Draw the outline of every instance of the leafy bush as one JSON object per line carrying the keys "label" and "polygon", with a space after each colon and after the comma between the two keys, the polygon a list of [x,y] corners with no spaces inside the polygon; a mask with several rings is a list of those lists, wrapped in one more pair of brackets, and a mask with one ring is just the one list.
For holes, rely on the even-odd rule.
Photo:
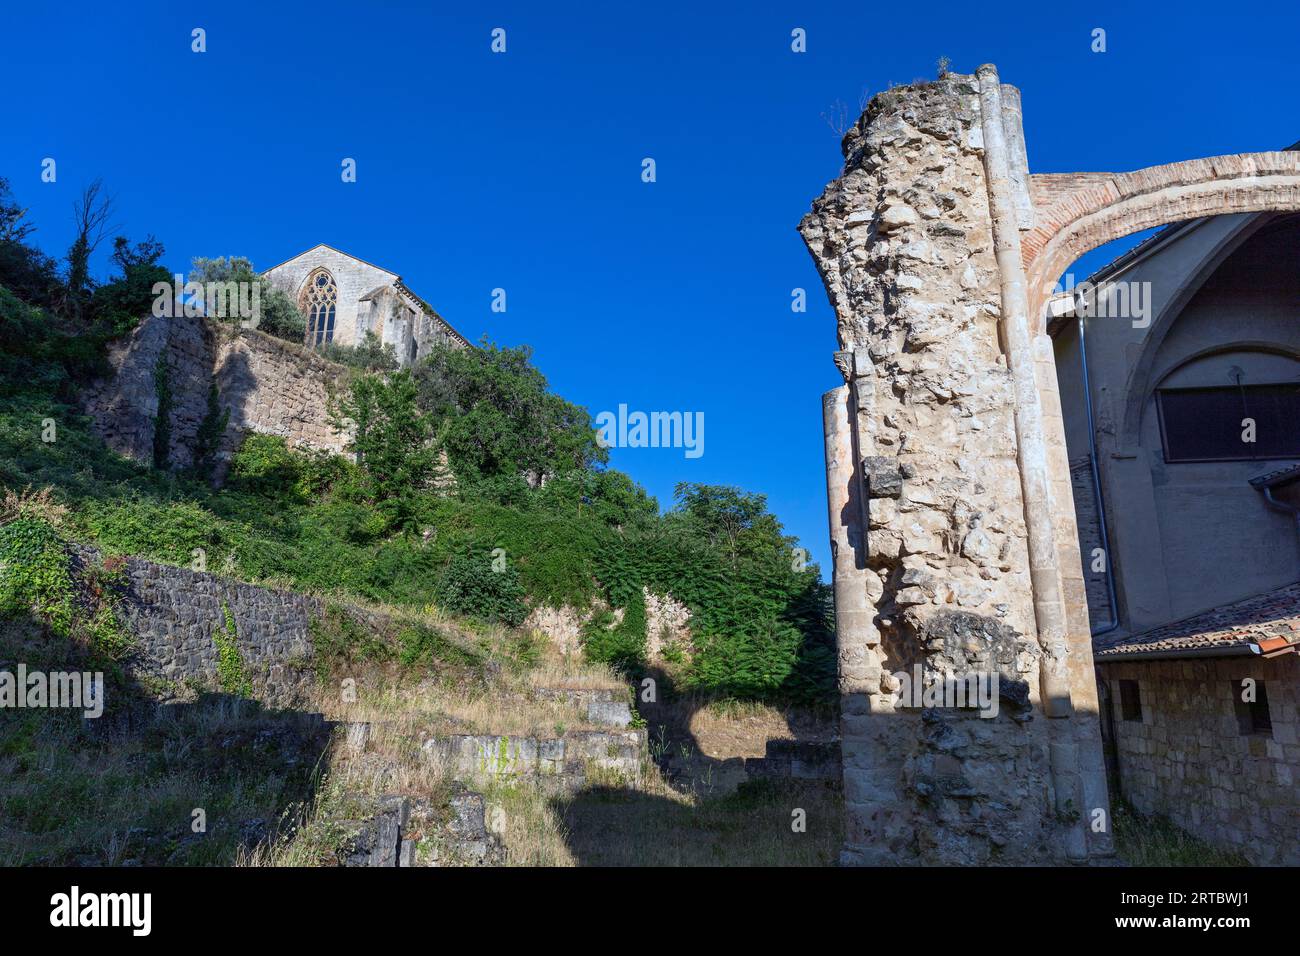
{"label": "leafy bush", "polygon": [[497,476],[526,476],[534,487],[547,476],[568,474],[608,460],[608,452],[598,445],[588,411],[550,392],[544,375],[532,365],[530,348],[500,348],[485,341],[477,348],[436,347],[417,369],[421,407],[432,414],[458,479],[472,480]]}
{"label": "leafy bush", "polygon": [[[0,620],[32,616],[56,635],[78,639],[92,654],[92,660],[111,668],[130,647],[132,640],[115,613],[116,590],[121,569],[111,558],[101,566],[75,564],[62,532],[37,512],[55,515],[45,494],[31,496],[5,496],[5,522],[0,525]],[[10,505],[18,503],[17,518]]]}
{"label": "leafy bush", "polygon": [[309,623],[316,673],[319,680],[325,681],[338,669],[364,661],[384,661],[392,658],[393,650],[368,628],[361,626],[341,604],[330,603],[321,617],[312,619]]}
{"label": "leafy bush", "polygon": [[364,491],[369,501],[387,517],[390,526],[409,531],[417,525],[420,508],[419,494],[436,487],[443,475],[433,437],[433,421],[419,410],[416,401],[417,387],[409,371],[400,371],[386,378],[375,374],[362,374],[353,379],[347,395],[331,405],[331,419],[336,429],[343,433],[351,424],[351,436],[348,445],[365,477]]}
{"label": "leafy bush", "polygon": [[74,616],[73,587],[66,545],[56,529],[48,523],[37,518],[24,517],[0,526],[0,619],[18,617],[32,612],[49,625],[54,632],[62,636],[70,635]]}
{"label": "leafy bush", "polygon": [[633,675],[639,672],[645,660],[646,637],[645,632],[645,606],[643,596],[638,596],[624,611],[621,622],[614,612],[606,610],[594,615],[584,626],[581,638],[585,656],[590,660],[607,663],[624,675]]}
{"label": "leafy bush", "polygon": [[304,452],[289,449],[284,437],[249,433],[232,458],[228,479],[230,487],[271,499],[304,503],[320,499],[332,487],[350,477],[355,468],[343,458],[321,451]]}
{"label": "leafy bush", "polygon": [[91,298],[91,308],[98,321],[106,325],[111,336],[119,336],[131,331],[143,317],[150,314],[155,298],[153,290],[156,283],[169,282],[172,274],[158,262],[164,253],[164,246],[150,236],[140,243],[132,245],[126,237],[118,236],[115,240],[112,259],[121,271],[121,276],[95,289]]}
{"label": "leafy bush", "polygon": [[398,636],[399,647],[398,660],[406,667],[419,666],[437,668],[447,664],[464,667],[476,667],[482,663],[482,655],[474,649],[452,641],[435,628],[419,623],[402,628]]}
{"label": "leafy bush", "polygon": [[316,347],[318,352],[326,359],[349,367],[369,371],[395,371],[399,365],[393,345],[382,343],[373,332],[367,330],[361,343],[351,346],[333,342],[324,343]]}
{"label": "leafy bush", "polygon": [[520,585],[518,572],[507,562],[494,564],[493,556],[464,554],[454,557],[439,578],[435,591],[436,602],[441,607],[452,612],[471,615],[485,621],[499,623],[513,627],[521,624],[527,614],[524,588]]}
{"label": "leafy bush", "polygon": [[235,619],[228,605],[222,604],[224,630],[214,632],[214,641],[218,651],[217,670],[219,687],[226,693],[244,697],[252,696],[252,687],[237,642],[238,635]]}

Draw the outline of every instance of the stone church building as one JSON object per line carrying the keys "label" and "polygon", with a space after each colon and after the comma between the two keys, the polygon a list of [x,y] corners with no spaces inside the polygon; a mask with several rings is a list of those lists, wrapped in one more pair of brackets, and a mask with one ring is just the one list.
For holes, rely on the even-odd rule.
{"label": "stone church building", "polygon": [[392,346],[400,366],[408,366],[419,360],[438,342],[464,346],[471,344],[429,305],[402,282],[401,276],[322,243],[262,273],[272,284],[292,296],[307,321],[306,344],[314,346],[329,342],[350,346],[360,345],[371,332],[384,344]]}
{"label": "stone church building", "polygon": [[1165,814],[1186,829],[1255,863],[1300,863],[1300,465],[1300,215],[1257,213],[1194,218],[1163,229],[1052,302],[1048,331],[1053,340],[1097,670],[1111,787],[1140,810]]}

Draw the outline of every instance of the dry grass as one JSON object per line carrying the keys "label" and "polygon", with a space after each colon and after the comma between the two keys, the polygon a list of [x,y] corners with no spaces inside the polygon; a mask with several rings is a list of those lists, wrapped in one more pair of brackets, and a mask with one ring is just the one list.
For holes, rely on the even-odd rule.
{"label": "dry grass", "polygon": [[[584,789],[572,794],[547,793],[532,781],[501,777],[482,784],[488,825],[502,836],[508,866],[657,865],[832,865],[841,843],[841,799],[837,788],[818,783],[751,783],[728,795],[710,795],[708,785],[683,792],[668,784],[647,754],[640,786],[591,774]],[[528,691],[536,687],[620,687],[609,672],[546,652],[529,669],[503,674],[491,683],[455,694],[435,681],[404,688],[382,684],[383,674],[375,674],[373,691],[360,679],[358,701],[349,705],[322,698],[319,708],[335,719],[373,722],[364,752],[352,752],[339,735],[330,754],[330,769],[317,792],[318,798],[291,839],[261,850],[244,861],[256,865],[314,865],[328,860],[342,833],[337,822],[362,813],[368,798],[393,793],[434,799],[451,785],[451,776],[418,748],[421,740],[442,729],[486,733],[546,735],[567,729],[587,729],[576,710],[566,703],[528,699]],[[700,706],[691,702],[706,733],[742,733],[754,723],[786,735],[793,733],[790,715],[762,706]],[[803,833],[793,829],[796,810],[807,823]]]}
{"label": "dry grass", "polygon": [[[7,712],[0,724],[0,865],[61,864],[117,865],[132,862],[148,865],[219,865],[233,863],[240,846],[307,793],[325,740],[293,715],[265,711],[253,703],[225,698],[203,698],[193,703],[159,709],[150,719],[110,723],[107,717],[85,725],[73,711]],[[203,810],[207,832],[194,833],[194,810]]]}
{"label": "dry grass", "polygon": [[828,741],[838,738],[838,722],[834,715],[796,708],[780,708],[762,703],[727,700],[720,701],[688,696],[664,705],[666,722],[687,728],[700,752],[711,758],[760,757],[765,755],[767,741],[774,740]]}
{"label": "dry grass", "polygon": [[[596,729],[577,705],[539,697],[539,689],[627,690],[609,668],[591,665],[520,632],[465,624],[435,611],[372,606],[395,620],[437,630],[433,658],[404,662],[394,653],[343,662],[343,671],[356,682],[356,700],[345,700],[335,671],[299,712],[271,712],[250,701],[210,693],[161,709],[148,702],[148,688],[133,688],[140,708],[127,719],[83,722],[75,715],[50,711],[0,714],[0,865],[52,863],[290,866],[332,865],[350,822],[369,816],[379,795],[402,794],[438,803],[453,787],[452,775],[419,748],[428,735],[451,732],[545,736]],[[586,788],[574,794],[549,794],[530,782],[499,778],[484,787],[489,827],[500,833],[511,866],[833,864],[839,841],[839,793],[822,785],[748,786],[729,796],[706,796],[707,788],[683,793],[669,785],[648,758],[638,786],[592,771]],[[769,708],[685,703],[702,738],[794,733],[789,718]],[[365,749],[350,748],[343,726],[330,735],[308,718],[317,713],[329,721],[370,723]],[[195,834],[190,827],[196,807],[206,812],[207,833]],[[805,810],[808,832],[793,832],[791,813]],[[15,643],[10,654],[29,659],[33,648]]]}
{"label": "dry grass", "polygon": [[0,525],[21,519],[35,519],[42,520],[56,528],[63,528],[69,509],[53,499],[53,487],[47,486],[33,492],[29,485],[20,493],[6,487],[0,502]]}
{"label": "dry grass", "polygon": [[[376,608],[402,622],[416,622],[438,631],[461,655],[481,661],[468,680],[421,670],[409,671],[389,663],[359,664],[335,675],[335,680],[319,688],[311,706],[332,720],[360,722],[393,722],[412,733],[437,734],[453,733],[561,735],[570,730],[597,730],[603,728],[587,721],[584,708],[564,700],[543,699],[537,692],[542,689],[611,690],[623,695],[628,689],[607,666],[585,663],[579,656],[562,656],[546,642],[516,631],[490,627],[475,633],[435,611],[415,612]],[[340,678],[345,676],[354,681],[355,700],[345,697]]]}
{"label": "dry grass", "polygon": [[1116,800],[1113,807],[1116,849],[1120,858],[1132,866],[1250,866],[1249,861],[1238,854],[1213,847],[1179,827],[1166,817],[1142,814],[1124,801]]}

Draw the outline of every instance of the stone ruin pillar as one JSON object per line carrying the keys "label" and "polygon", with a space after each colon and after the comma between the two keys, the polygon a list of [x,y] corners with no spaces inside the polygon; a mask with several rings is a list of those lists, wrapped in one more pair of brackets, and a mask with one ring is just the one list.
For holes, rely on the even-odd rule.
{"label": "stone ruin pillar", "polygon": [[[1080,575],[1067,475],[1058,475],[1065,445],[1049,344],[1032,332],[1018,233],[1034,225],[1018,92],[986,65],[975,76],[955,75],[878,94],[842,143],[846,166],[799,225],[837,315],[840,348],[834,360],[846,383],[824,395],[827,476],[837,620],[846,816],[845,863],[954,864],[1084,862],[1113,853],[1087,620],[1065,598],[1062,582]],[[995,672],[999,691],[997,717],[982,717],[974,710],[899,701],[900,688]]]}

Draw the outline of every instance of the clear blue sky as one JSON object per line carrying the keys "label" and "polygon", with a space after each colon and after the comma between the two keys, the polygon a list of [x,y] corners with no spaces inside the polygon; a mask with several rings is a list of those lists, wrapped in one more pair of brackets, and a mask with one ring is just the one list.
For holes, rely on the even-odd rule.
{"label": "clear blue sky", "polygon": [[[618,408],[705,412],[705,455],[694,460],[673,449],[616,449],[612,458],[668,506],[677,480],[735,484],[759,492],[825,568],[828,558],[819,395],[836,384],[834,319],[795,225],[841,164],[837,139],[820,115],[838,98],[856,109],[861,93],[933,76],[939,55],[964,73],[989,60],[1023,91],[1030,164],[1036,172],[1129,168],[1204,155],[1278,148],[1300,139],[1295,4],[1180,4],[1177,12],[1151,12],[1146,4],[796,3],[486,4],[322,3],[5,4],[0,15],[6,69],[0,112],[0,168],[40,228],[34,238],[52,255],[67,250],[72,199],[86,182],[101,176],[117,200],[122,231],[136,240],[151,232],[167,246],[166,265],[184,272],[192,256],[246,255],[264,269],[321,241],[393,269],[469,338],[530,345],[556,391],[596,412]],[[42,158],[58,160],[58,183],[39,182]],[[507,54],[490,53],[490,30],[507,30]],[[809,290],[809,312],[791,313],[794,287]],[[357,159],[358,182],[340,182],[342,158]],[[642,158],[656,159],[658,182],[640,182]],[[490,312],[492,289],[506,289],[508,312]],[[807,30],[807,54],[789,49],[794,27]],[[207,53],[190,52],[194,27],[207,30]],[[1094,27],[1107,30],[1107,53],[1089,50]]]}

